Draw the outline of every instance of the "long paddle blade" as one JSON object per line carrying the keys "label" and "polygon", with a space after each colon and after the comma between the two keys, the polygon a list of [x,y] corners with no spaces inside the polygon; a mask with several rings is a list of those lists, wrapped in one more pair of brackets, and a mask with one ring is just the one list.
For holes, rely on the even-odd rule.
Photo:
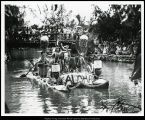
{"label": "long paddle blade", "polygon": [[29,69],[29,71],[25,74],[23,74],[19,77],[26,77],[29,72],[35,67],[33,65],[33,67]]}
{"label": "long paddle blade", "polygon": [[23,78],[21,77],[26,77],[26,74],[23,74],[19,77]]}

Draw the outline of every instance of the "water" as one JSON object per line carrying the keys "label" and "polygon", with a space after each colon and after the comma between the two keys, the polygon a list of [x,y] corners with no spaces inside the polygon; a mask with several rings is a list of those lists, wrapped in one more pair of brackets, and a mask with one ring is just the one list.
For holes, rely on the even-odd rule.
{"label": "water", "polygon": [[[6,64],[5,69],[5,98],[11,113],[66,113],[64,114],[71,113],[100,113],[102,112],[100,108],[100,102],[103,98],[104,100],[109,99],[115,99],[119,97],[123,97],[126,101],[127,102],[135,105],[139,105],[140,103],[140,98],[139,100],[138,95],[136,92],[134,84],[129,80],[129,76],[130,76],[133,69],[133,64],[124,63],[104,62],[103,63],[103,69],[102,74],[104,79],[109,80],[109,89],[107,90],[82,89],[75,89],[70,92],[71,93],[66,93],[58,92],[50,90],[46,90],[33,84],[31,81],[25,78],[19,78],[20,75],[27,72],[30,65],[29,61],[25,58],[29,58],[29,59],[33,57],[38,58],[40,54],[40,50],[28,49],[24,50],[25,54],[23,52],[23,60],[12,61]],[[14,55],[18,54],[17,50],[12,52]],[[18,56],[16,57],[21,57],[22,59],[22,56]]]}

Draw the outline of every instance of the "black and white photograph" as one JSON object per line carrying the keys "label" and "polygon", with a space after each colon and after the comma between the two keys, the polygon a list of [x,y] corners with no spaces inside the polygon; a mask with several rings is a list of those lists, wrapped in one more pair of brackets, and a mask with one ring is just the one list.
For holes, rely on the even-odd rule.
{"label": "black and white photograph", "polygon": [[1,4],[1,81],[1,115],[4,116],[144,116],[144,1],[88,1],[2,1]]}

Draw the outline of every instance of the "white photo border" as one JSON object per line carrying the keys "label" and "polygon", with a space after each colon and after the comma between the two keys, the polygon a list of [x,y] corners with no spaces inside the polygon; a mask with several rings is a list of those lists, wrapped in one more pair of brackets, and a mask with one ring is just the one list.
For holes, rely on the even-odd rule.
{"label": "white photo border", "polygon": [[[3,1],[1,3],[1,116],[49,116],[47,115],[52,116],[144,116],[144,1]],[[83,4],[83,2],[91,2],[93,4],[100,3],[105,4],[103,3],[114,4],[140,4],[141,6],[141,44],[142,62],[142,84],[143,82],[142,89],[142,111],[139,113],[122,114],[118,114],[114,113],[110,114],[111,113],[107,114],[102,113],[96,114],[36,114],[30,113],[30,114],[12,113],[5,113],[5,19],[4,17],[5,13],[4,6],[8,4],[27,4],[33,4],[33,2],[38,3],[44,2],[49,3],[47,2],[54,4],[56,3],[60,4],[64,4],[69,2],[70,5],[71,3],[72,2],[76,2],[78,4]]]}

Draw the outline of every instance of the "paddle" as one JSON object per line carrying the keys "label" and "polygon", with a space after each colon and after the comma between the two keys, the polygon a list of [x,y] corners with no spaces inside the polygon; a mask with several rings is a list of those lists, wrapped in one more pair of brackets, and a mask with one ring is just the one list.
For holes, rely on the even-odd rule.
{"label": "paddle", "polygon": [[33,65],[33,68],[32,66],[26,74],[23,74],[19,77],[26,77],[29,72],[35,67]]}
{"label": "paddle", "polygon": [[[31,60],[30,62],[33,66],[33,68],[32,66],[26,74],[23,74],[19,77],[26,77],[29,72],[34,68],[36,64],[35,65],[31,63],[33,62]],[[36,61],[36,63],[37,63],[37,62]]]}

